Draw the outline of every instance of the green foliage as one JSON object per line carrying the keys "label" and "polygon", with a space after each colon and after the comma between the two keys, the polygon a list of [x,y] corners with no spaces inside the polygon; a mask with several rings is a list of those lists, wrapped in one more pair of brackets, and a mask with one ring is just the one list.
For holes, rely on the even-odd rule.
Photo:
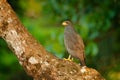
{"label": "green foliage", "polygon": [[86,54],[90,54],[90,52],[92,56],[93,56],[97,55],[98,51],[98,49],[97,44],[93,42],[89,42],[89,44],[87,46],[85,52],[86,50]]}
{"label": "green foliage", "polygon": [[[61,22],[65,20],[70,20],[72,21],[74,26],[77,31],[81,36],[83,39],[85,44],[85,48],[87,64],[89,66],[95,68],[100,72],[101,72],[103,76],[109,80],[116,80],[120,78],[118,72],[119,74],[119,69],[120,63],[119,65],[120,59],[119,60],[120,53],[119,55],[120,49],[120,24],[119,20],[120,6],[120,1],[118,0],[91,0],[93,1],[87,0],[8,0],[8,1],[12,6],[16,12],[22,22],[29,31],[46,49],[47,50],[56,56],[60,58],[66,57],[68,56],[63,42],[64,31],[64,27],[61,26]],[[12,53],[8,48],[4,40],[0,39],[0,54],[1,52],[0,61],[0,79],[5,80],[21,80],[21,78],[26,80],[30,78],[25,78],[24,75],[20,74],[25,74],[22,70],[18,62],[17,61],[16,56],[12,54]],[[16,75],[20,75],[16,77],[15,78]]]}

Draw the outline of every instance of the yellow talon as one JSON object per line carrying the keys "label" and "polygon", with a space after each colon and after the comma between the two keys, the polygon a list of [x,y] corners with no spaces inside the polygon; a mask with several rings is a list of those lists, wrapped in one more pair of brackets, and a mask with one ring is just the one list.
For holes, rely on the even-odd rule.
{"label": "yellow talon", "polygon": [[66,59],[65,57],[64,60],[74,61],[73,60],[73,59],[71,55],[68,55],[70,56]]}

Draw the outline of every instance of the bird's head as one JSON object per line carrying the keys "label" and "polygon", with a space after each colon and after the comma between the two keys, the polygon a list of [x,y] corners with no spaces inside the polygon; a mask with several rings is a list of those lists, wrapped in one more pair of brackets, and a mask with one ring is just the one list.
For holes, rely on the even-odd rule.
{"label": "bird's head", "polygon": [[66,27],[67,26],[71,26],[73,24],[69,21],[65,21],[61,24]]}

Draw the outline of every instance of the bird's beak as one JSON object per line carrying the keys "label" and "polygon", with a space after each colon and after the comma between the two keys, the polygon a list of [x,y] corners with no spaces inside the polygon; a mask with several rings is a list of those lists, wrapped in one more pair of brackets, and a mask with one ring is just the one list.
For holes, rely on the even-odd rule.
{"label": "bird's beak", "polygon": [[62,25],[65,26],[68,24],[65,22],[63,22]]}

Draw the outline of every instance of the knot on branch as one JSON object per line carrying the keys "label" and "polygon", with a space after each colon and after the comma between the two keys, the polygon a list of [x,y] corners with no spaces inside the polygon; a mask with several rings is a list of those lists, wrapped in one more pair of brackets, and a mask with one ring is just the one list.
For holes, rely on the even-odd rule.
{"label": "knot on branch", "polygon": [[[5,31],[8,25],[8,22],[4,21],[1,21],[0,24],[0,34],[1,34]],[[1,36],[2,35],[0,35],[0,36]]]}

